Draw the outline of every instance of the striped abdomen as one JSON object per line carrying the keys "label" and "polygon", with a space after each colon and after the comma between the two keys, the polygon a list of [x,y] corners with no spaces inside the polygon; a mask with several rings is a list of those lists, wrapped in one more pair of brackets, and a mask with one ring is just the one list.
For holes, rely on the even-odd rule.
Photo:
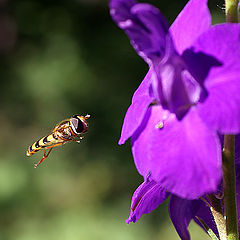
{"label": "striped abdomen", "polygon": [[29,147],[26,154],[28,155],[26,156],[30,156],[32,155],[38,151],[44,148],[53,144],[54,144],[64,141],[60,139],[55,136],[53,132],[52,134],[49,135],[40,139],[34,143],[30,146]]}

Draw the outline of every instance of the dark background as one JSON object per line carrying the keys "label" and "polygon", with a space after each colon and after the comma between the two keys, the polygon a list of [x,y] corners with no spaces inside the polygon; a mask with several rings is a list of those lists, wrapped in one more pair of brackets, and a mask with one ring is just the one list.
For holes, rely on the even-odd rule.
{"label": "dark background", "polygon": [[[178,238],[168,216],[167,202],[151,214],[143,216],[137,223],[128,225],[123,221],[128,217],[131,197],[136,187],[142,182],[142,178],[135,169],[129,142],[122,147],[117,144],[120,134],[123,119],[133,93],[147,72],[148,67],[134,51],[124,33],[112,21],[109,15],[108,1],[100,0],[64,0],[38,1],[34,0],[8,1],[0,0],[0,7],[0,130],[0,240],[69,240],[88,239],[92,240],[173,239]],[[49,133],[56,123],[77,113],[82,114],[91,114],[89,121],[89,131],[81,145],[73,143],[54,149],[47,160],[35,170],[32,165],[42,157],[42,150],[29,158],[25,155],[28,146],[41,137]],[[187,1],[160,1],[148,1],[158,6],[171,24]],[[214,17],[214,22],[224,21],[223,4],[220,0],[209,2]],[[191,224],[191,232],[194,239],[208,238],[197,226]]]}

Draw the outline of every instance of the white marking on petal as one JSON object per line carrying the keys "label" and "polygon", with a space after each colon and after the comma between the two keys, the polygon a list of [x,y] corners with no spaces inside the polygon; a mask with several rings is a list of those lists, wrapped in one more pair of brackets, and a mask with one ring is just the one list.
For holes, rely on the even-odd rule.
{"label": "white marking on petal", "polygon": [[126,28],[131,26],[132,24],[132,20],[128,19],[127,20],[120,22],[119,23],[119,27],[122,28]]}
{"label": "white marking on petal", "polygon": [[163,116],[163,120],[166,120],[169,116],[169,111],[164,111]]}
{"label": "white marking on petal", "polygon": [[171,98],[171,93],[172,95],[171,89],[172,91],[172,85],[174,81],[174,75],[175,73],[173,65],[169,64],[167,64],[163,66],[161,70],[162,89],[163,95],[164,93],[164,97],[168,102]]}

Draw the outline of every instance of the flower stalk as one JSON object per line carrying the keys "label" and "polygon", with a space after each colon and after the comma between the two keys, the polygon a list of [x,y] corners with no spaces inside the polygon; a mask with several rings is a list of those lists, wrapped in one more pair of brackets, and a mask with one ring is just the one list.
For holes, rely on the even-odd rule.
{"label": "flower stalk", "polygon": [[225,5],[226,9],[225,7],[226,20],[227,22],[236,23],[238,22],[238,5],[239,1],[237,0],[225,0]]}
{"label": "flower stalk", "polygon": [[234,136],[230,135],[225,135],[224,138],[223,160],[223,172],[224,194],[224,202],[226,221],[227,240],[237,240],[239,239],[238,230],[237,220],[236,199],[236,192],[235,173],[234,152]]}

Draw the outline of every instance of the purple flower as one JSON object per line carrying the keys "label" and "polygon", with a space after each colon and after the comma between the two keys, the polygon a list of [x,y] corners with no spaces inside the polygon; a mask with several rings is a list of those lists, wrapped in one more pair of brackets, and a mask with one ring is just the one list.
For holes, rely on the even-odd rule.
{"label": "purple flower", "polygon": [[110,3],[111,15],[115,22],[125,31],[137,53],[144,59],[149,66],[149,70],[146,76],[133,96],[132,102],[126,114],[119,143],[122,144],[131,136],[132,149],[134,160],[139,173],[145,177],[150,173],[153,180],[167,191],[182,198],[191,199],[197,199],[201,196],[216,191],[221,179],[221,146],[218,134],[235,134],[240,132],[240,79],[239,75],[240,69],[240,24],[222,24],[211,27],[211,19],[206,0],[190,0],[170,28],[157,8],[149,4],[139,3],[133,0],[112,0]]}
{"label": "purple flower", "polygon": [[[166,199],[170,196],[169,205],[169,214],[175,228],[181,239],[187,240],[191,239],[188,230],[188,226],[191,220],[194,220],[199,226],[203,227],[199,219],[202,221],[218,236],[218,232],[214,219],[210,210],[210,202],[206,196],[200,199],[194,200],[189,200],[178,197],[176,195],[170,194],[159,184],[152,179],[149,175],[144,182],[140,185],[134,193],[132,199],[130,215],[126,222],[128,223],[132,222],[136,222],[141,216],[141,215],[149,213],[155,209]],[[235,153],[236,175],[236,193],[238,216],[238,225],[240,230],[240,135],[237,135],[235,141]],[[219,195],[224,195],[221,191]]]}
{"label": "purple flower", "polygon": [[[191,238],[188,231],[188,225],[192,219],[198,224],[202,227],[202,223],[198,220],[200,219],[205,222],[206,225],[213,230],[215,234],[218,235],[217,229],[212,215],[209,207],[204,201],[200,200],[189,200],[180,198],[171,194],[169,202],[169,214],[175,228],[181,239],[187,240]],[[130,216],[126,221],[127,223],[135,222],[140,218],[142,214],[146,214],[149,213],[158,207],[170,194],[150,177],[148,177],[135,191],[132,198]]]}

